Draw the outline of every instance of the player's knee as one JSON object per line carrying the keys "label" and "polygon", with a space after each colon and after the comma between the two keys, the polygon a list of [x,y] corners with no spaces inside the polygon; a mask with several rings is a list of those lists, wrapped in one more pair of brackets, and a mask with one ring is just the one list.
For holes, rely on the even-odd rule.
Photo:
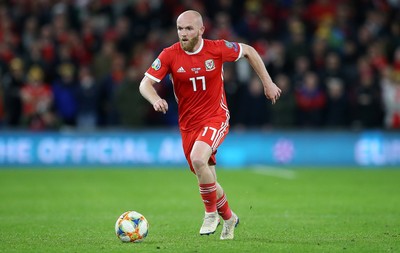
{"label": "player's knee", "polygon": [[207,164],[204,160],[194,157],[191,158],[192,165],[196,172],[200,171],[205,168],[206,168]]}

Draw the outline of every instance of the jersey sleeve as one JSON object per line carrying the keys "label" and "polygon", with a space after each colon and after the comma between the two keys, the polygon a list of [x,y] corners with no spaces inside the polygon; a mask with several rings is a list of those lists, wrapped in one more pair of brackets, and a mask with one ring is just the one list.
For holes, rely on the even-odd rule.
{"label": "jersey sleeve", "polygon": [[239,60],[242,56],[242,48],[240,44],[236,42],[230,42],[225,40],[221,40],[219,41],[222,57],[223,62],[231,62]]}
{"label": "jersey sleeve", "polygon": [[157,82],[159,82],[170,72],[169,69],[169,65],[170,59],[167,51],[163,50],[158,57],[154,61],[147,71],[146,70],[145,76],[146,76],[153,80]]}

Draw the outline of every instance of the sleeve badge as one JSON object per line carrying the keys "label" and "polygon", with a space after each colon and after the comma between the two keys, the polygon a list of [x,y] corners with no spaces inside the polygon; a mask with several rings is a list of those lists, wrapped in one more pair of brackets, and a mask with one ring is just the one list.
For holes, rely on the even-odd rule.
{"label": "sleeve badge", "polygon": [[231,49],[233,48],[236,53],[238,50],[238,46],[236,42],[230,42],[225,40],[224,43],[225,41],[225,46],[230,49]]}
{"label": "sleeve badge", "polygon": [[152,63],[151,67],[155,70],[158,71],[161,67],[161,62],[159,58],[158,58]]}
{"label": "sleeve badge", "polygon": [[225,43],[226,47],[231,48],[233,47],[233,43],[230,42],[225,40]]}

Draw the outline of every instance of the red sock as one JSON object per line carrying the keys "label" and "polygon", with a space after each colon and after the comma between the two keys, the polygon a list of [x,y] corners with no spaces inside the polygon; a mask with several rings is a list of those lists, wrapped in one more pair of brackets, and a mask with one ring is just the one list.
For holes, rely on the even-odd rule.
{"label": "red sock", "polygon": [[225,193],[223,193],[223,194],[217,201],[217,209],[220,216],[225,220],[227,220],[231,218],[232,214],[232,212],[229,206],[228,202],[226,198]]}
{"label": "red sock", "polygon": [[212,183],[208,184],[199,184],[200,194],[203,200],[203,204],[204,202],[206,212],[213,212],[217,211],[217,207],[216,205],[217,201],[216,184],[217,183]]}

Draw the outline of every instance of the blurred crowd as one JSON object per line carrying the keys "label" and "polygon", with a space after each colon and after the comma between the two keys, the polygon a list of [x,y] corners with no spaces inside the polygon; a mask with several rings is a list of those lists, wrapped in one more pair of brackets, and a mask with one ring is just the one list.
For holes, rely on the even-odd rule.
{"label": "blurred crowd", "polygon": [[163,48],[177,42],[175,18],[184,10],[193,9],[202,12],[206,29],[204,38],[243,42],[253,46],[260,54],[275,83],[282,89],[282,95],[278,103],[272,106],[264,97],[261,83],[246,60],[224,64],[224,77],[232,127],[238,129],[260,128],[265,129],[400,129],[400,3],[396,0],[208,0],[125,0],[10,0],[0,2],[0,127],[4,129],[54,130],[65,129],[88,130],[106,128],[124,128],[173,127],[177,126],[176,105],[170,81],[166,79],[156,86],[159,93],[169,101],[170,111],[165,115],[154,112],[152,106],[145,101],[138,92],[138,87],[144,73]]}

